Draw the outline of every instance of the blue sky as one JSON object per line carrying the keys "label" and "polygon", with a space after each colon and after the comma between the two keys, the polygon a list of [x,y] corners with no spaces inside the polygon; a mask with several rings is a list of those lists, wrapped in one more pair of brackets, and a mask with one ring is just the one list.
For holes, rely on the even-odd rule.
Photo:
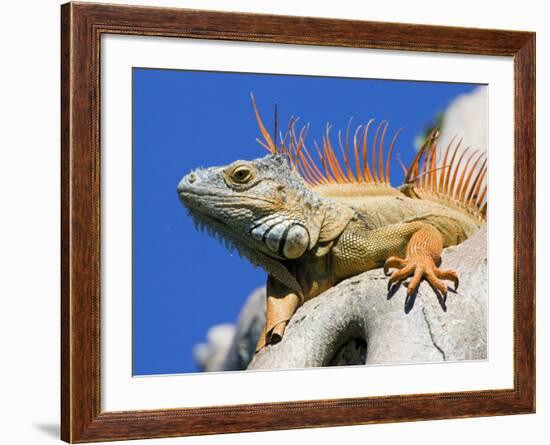
{"label": "blue sky", "polygon": [[[473,91],[478,85],[468,84],[400,81],[168,70],[133,68],[133,253],[133,375],[182,373],[198,371],[192,355],[193,345],[205,340],[208,328],[216,324],[235,321],[244,302],[253,289],[265,283],[265,272],[252,266],[236,254],[231,255],[219,242],[196,230],[176,194],[176,186],[182,176],[197,166],[223,165],[238,159],[253,159],[268,153],[255,140],[259,135],[249,95],[254,93],[266,126],[271,130],[274,103],[278,103],[280,127],[285,126],[291,115],[300,116],[300,122],[310,124],[308,141],[319,140],[327,121],[333,125],[333,137],[337,138],[337,128],[345,129],[351,116],[355,124],[366,123],[370,118],[389,120],[388,137],[400,127],[404,127],[395,149],[405,164],[415,155],[414,141],[457,96]],[[391,177],[392,183],[399,184],[402,178],[401,169],[395,160]]]}

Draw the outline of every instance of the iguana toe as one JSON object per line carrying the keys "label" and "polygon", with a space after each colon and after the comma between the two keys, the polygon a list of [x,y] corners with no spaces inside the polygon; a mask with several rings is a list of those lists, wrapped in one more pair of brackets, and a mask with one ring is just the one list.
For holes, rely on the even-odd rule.
{"label": "iguana toe", "polygon": [[458,276],[456,272],[450,269],[442,270],[441,270],[437,268],[436,267],[434,271],[436,276],[440,279],[446,280],[453,281],[454,285],[454,290],[455,292],[458,288],[459,284],[459,280]]}
{"label": "iguana toe", "polygon": [[272,330],[268,337],[268,342],[273,345],[279,343],[282,339],[287,323],[288,322],[284,321],[276,325]]}
{"label": "iguana toe", "polygon": [[387,277],[388,275],[389,268],[392,268],[401,269],[406,266],[406,262],[405,260],[395,256],[393,256],[388,258],[385,262],[384,267],[384,273]]}
{"label": "iguana toe", "polygon": [[415,270],[415,266],[412,264],[407,264],[407,265],[400,269],[392,273],[389,280],[390,284],[393,284],[397,282],[402,281],[407,278],[413,274]]}

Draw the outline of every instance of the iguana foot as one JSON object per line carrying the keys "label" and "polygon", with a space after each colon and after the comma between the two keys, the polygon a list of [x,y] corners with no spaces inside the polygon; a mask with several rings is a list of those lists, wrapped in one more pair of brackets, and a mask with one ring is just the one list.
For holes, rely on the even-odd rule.
{"label": "iguana foot", "polygon": [[456,291],[459,283],[457,274],[452,270],[441,270],[435,265],[440,263],[443,246],[443,239],[441,234],[434,226],[426,225],[414,233],[407,244],[406,255],[405,259],[393,256],[387,259],[384,266],[384,272],[388,275],[389,267],[398,269],[391,274],[389,281],[390,290],[394,283],[402,281],[407,278],[412,277],[408,285],[405,307],[406,312],[411,311],[421,280],[426,279],[436,294],[443,310],[446,311],[446,298],[448,290],[446,285],[442,280],[450,280],[454,282]]}
{"label": "iguana foot", "polygon": [[[387,259],[384,265],[384,273],[390,277],[388,286],[391,288],[395,283],[400,282],[410,277],[412,277],[407,287],[407,301],[411,296],[417,292],[420,282],[424,279],[430,284],[433,289],[438,291],[442,294],[444,299],[446,299],[448,288],[446,284],[442,280],[446,280],[453,281],[455,292],[459,284],[459,279],[457,273],[450,269],[441,270],[437,267],[431,255],[419,253],[411,255],[404,259],[397,257],[391,257]],[[388,273],[390,268],[398,269],[392,273]]]}
{"label": "iguana foot", "polygon": [[269,333],[269,335],[266,333],[267,327],[265,326],[258,340],[255,351],[258,352],[266,346],[270,344],[276,344],[281,341],[287,324],[287,322],[281,322],[274,327]]}

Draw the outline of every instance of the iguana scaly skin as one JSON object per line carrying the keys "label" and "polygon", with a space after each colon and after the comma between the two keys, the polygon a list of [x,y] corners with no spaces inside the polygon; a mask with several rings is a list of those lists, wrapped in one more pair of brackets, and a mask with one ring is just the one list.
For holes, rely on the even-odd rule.
{"label": "iguana scaly skin", "polygon": [[287,134],[277,146],[265,128],[253,101],[256,116],[265,141],[260,141],[272,154],[250,161],[239,160],[227,166],[198,169],[183,177],[178,186],[180,199],[200,226],[215,234],[268,273],[266,324],[256,350],[282,339],[286,325],[298,307],[344,279],[371,269],[383,267],[387,275],[390,268],[397,269],[389,276],[389,288],[408,278],[407,299],[415,293],[424,278],[438,295],[443,308],[447,292],[446,280],[453,281],[456,289],[459,279],[455,271],[439,269],[442,248],[463,242],[486,222],[486,162],[475,151],[466,158],[467,150],[459,151],[460,143],[446,148],[442,161],[438,159],[437,134],[432,132],[406,173],[405,185],[398,189],[389,186],[389,167],[395,136],[384,164],[384,141],[387,125],[382,121],[374,135],[370,163],[368,157],[368,134],[372,121],[356,130],[353,139],[354,170],[351,165],[349,151],[349,126],[342,149],[343,163],[335,156],[330,140],[328,125],[323,141],[319,166],[311,157],[304,143],[306,128],[296,135],[295,120],[290,122]]}

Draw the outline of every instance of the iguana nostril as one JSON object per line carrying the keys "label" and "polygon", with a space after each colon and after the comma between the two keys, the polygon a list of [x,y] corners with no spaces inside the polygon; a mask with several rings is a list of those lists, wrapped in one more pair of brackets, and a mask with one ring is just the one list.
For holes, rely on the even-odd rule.
{"label": "iguana nostril", "polygon": [[192,174],[189,174],[188,178],[188,182],[192,184],[193,183],[195,182],[197,178],[195,174],[194,173],[190,173]]}

